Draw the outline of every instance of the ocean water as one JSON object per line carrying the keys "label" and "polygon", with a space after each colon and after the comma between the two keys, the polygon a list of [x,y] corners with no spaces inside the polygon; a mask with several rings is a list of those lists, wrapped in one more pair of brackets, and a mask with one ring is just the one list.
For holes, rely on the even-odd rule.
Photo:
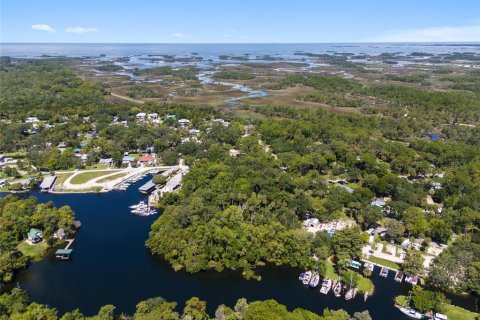
{"label": "ocean water", "polygon": [[221,55],[243,55],[247,54],[253,57],[267,55],[293,58],[296,51],[302,51],[316,53],[346,53],[376,55],[383,53],[397,53],[401,55],[407,55],[413,52],[422,52],[436,54],[445,54],[455,52],[471,52],[480,53],[480,43],[475,43],[340,43],[336,44],[328,43],[269,44],[109,44],[63,44],[48,43],[44,44],[0,43],[0,55],[27,58],[41,57],[41,55],[79,57],[106,55],[108,57],[116,57],[142,55],[157,55],[161,54],[181,56],[191,56],[194,52],[206,59],[215,58]]}

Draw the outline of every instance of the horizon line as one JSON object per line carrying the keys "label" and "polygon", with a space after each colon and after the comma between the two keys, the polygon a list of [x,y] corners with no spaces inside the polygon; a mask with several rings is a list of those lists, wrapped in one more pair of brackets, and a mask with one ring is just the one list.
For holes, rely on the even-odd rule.
{"label": "horizon line", "polygon": [[196,45],[203,44],[201,45],[220,44],[224,45],[231,44],[233,45],[238,44],[480,44],[480,40],[478,41],[436,41],[432,42],[418,41],[387,42],[379,41],[373,41],[369,42],[365,41],[341,42],[1,42],[0,40],[0,45],[7,44],[143,44],[141,45],[150,44],[164,44],[187,45]]}

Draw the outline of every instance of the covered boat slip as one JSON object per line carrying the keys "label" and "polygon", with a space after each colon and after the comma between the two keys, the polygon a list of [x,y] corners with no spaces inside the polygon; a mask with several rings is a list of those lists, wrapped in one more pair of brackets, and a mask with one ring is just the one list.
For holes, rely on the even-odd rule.
{"label": "covered boat slip", "polygon": [[46,176],[40,185],[40,188],[42,192],[48,192],[53,186],[57,178],[56,176]]}
{"label": "covered boat slip", "polygon": [[68,260],[73,252],[73,249],[59,249],[55,251],[56,258],[63,260]]}
{"label": "covered boat slip", "polygon": [[146,194],[152,191],[156,188],[156,186],[153,182],[153,180],[149,180],[149,181],[140,187],[139,190],[142,193]]}

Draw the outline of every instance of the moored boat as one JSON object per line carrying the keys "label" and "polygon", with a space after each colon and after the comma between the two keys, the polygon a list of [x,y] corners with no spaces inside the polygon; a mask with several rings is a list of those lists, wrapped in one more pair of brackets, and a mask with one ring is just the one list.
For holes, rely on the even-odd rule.
{"label": "moored boat", "polygon": [[334,287],[333,285],[333,292],[335,296],[336,298],[337,296],[337,298],[341,296],[342,288],[342,286],[341,281],[338,281]]}
{"label": "moored boat", "polygon": [[313,288],[317,287],[319,283],[320,279],[320,277],[318,273],[314,273],[309,283],[309,286]]}
{"label": "moored boat", "polygon": [[407,308],[398,306],[396,307],[404,314],[412,318],[417,319],[422,319],[423,317],[423,315],[417,311],[411,308]]}
{"label": "moored boat", "polygon": [[354,290],[354,288],[350,288],[346,293],[345,296],[345,300],[347,300],[347,301],[353,298]]}
{"label": "moored boat", "polygon": [[401,283],[403,281],[404,275],[402,271],[397,271],[395,275],[394,281],[395,280],[397,282]]}
{"label": "moored boat", "polygon": [[383,266],[380,272],[380,276],[386,278],[388,277],[388,268],[384,267]]}
{"label": "moored boat", "polygon": [[322,286],[320,290],[321,293],[324,294],[328,294],[332,286],[332,280],[325,278],[323,282],[322,281]]}
{"label": "moored boat", "polygon": [[310,271],[306,271],[304,275],[303,282],[304,285],[308,285],[310,281],[312,276],[312,272]]}

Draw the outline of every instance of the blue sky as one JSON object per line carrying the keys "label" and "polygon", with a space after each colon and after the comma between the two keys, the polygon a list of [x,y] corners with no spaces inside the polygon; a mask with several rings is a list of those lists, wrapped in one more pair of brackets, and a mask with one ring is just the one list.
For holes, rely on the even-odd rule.
{"label": "blue sky", "polygon": [[83,42],[138,43],[260,43],[345,42],[480,41],[480,0],[404,0],[400,1],[376,0],[368,1],[340,0],[332,1],[308,0],[282,1],[242,0],[238,1],[220,0],[173,0],[167,1],[136,0],[0,0],[1,17],[0,42]]}

